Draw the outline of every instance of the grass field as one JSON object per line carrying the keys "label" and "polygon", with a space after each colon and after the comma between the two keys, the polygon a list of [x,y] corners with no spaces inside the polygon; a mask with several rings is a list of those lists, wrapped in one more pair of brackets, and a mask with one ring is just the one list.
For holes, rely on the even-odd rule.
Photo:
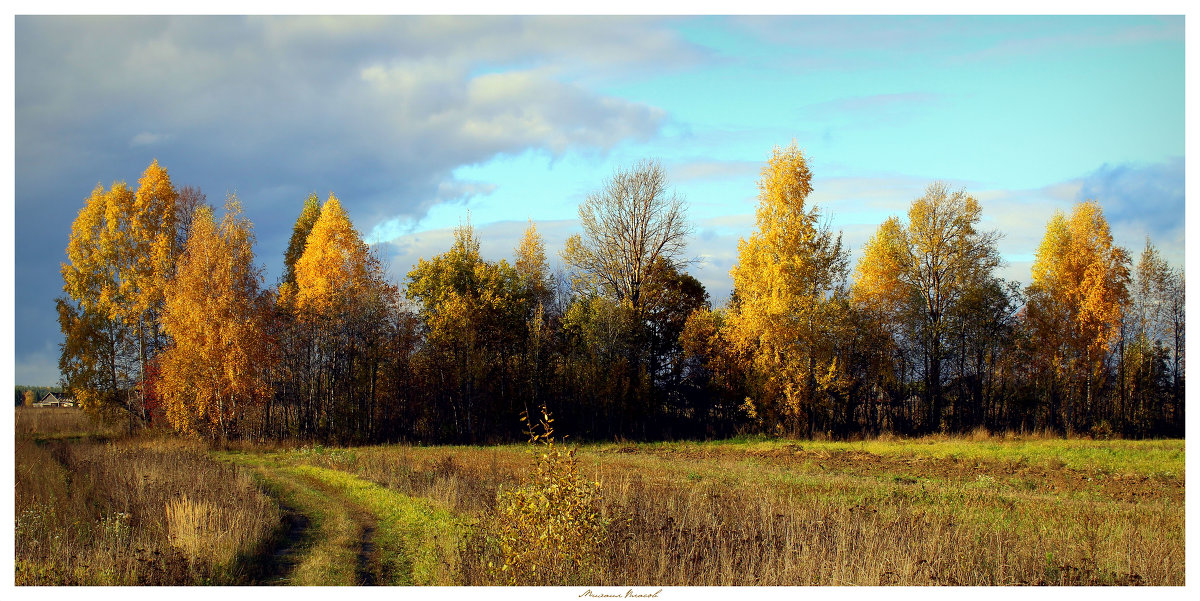
{"label": "grass field", "polygon": [[[600,483],[600,510],[608,527],[601,547],[591,550],[587,574],[544,571],[517,579],[528,584],[698,585],[949,585],[1058,584],[1180,585],[1184,583],[1184,441],[1106,441],[976,436],[852,442],[816,442],[750,438],[727,441],[582,445],[577,454],[580,475]],[[497,573],[497,492],[527,480],[531,464],[530,445],[491,446],[255,447],[210,451],[168,438],[107,439],[24,430],[18,409],[17,476],[17,583],[157,583],[234,582],[268,584],[496,584],[512,575]],[[155,476],[151,487],[127,478],[121,486],[79,485],[75,473],[118,473],[131,462]],[[171,570],[147,572],[137,558],[139,549],[154,549],[176,562]],[[205,485],[190,488],[161,474],[160,463],[201,477]],[[222,518],[188,518],[204,512],[169,511],[187,500]],[[211,523],[234,524],[239,536],[218,541]]]}
{"label": "grass field", "polygon": [[270,549],[281,523],[277,504],[248,476],[227,463],[215,460],[202,445],[159,433],[120,438],[109,428],[94,423],[76,409],[18,409],[16,418],[15,465],[15,579],[17,584],[76,584],[99,585],[152,584],[240,584],[254,581],[257,558]]}

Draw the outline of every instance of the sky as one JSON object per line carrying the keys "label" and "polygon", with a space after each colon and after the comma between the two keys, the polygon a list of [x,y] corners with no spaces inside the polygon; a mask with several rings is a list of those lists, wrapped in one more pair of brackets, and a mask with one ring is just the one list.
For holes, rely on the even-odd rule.
{"label": "sky", "polygon": [[685,198],[695,233],[688,247],[691,269],[718,305],[728,299],[738,240],[753,232],[759,171],[775,146],[796,142],[806,153],[814,178],[811,198],[852,251],[852,263],[882,220],[904,213],[930,182],[942,180],[975,196],[983,206],[983,228],[1001,231],[1002,277],[1027,283],[1035,250],[1053,213],[1088,198],[1100,202],[1117,242],[1138,256],[1148,236],[1173,265],[1184,266],[1184,18],[1123,16],[957,17],[803,16],[739,17],[15,17],[15,166],[14,335],[16,384],[56,384],[59,332],[54,305],[71,222],[96,184],[135,183],[153,159],[167,168],[176,186],[198,186],[218,209],[228,193],[237,195],[255,226],[257,258],[267,285],[277,284],[289,235],[307,193],[336,194],[363,236],[384,258],[395,283],[418,261],[449,249],[453,227],[470,219],[486,259],[509,258],[531,218],[545,238],[553,268],[566,237],[579,231],[576,207],[618,169],[648,157],[662,162],[673,190]]}

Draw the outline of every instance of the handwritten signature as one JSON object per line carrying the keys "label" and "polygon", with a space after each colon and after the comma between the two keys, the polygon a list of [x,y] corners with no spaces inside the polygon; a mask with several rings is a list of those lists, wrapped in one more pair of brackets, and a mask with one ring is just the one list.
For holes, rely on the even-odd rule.
{"label": "handwritten signature", "polygon": [[618,594],[599,592],[594,592],[589,588],[577,597],[608,598],[657,598],[663,589],[659,589],[653,593],[636,593],[633,589],[629,589],[622,594]]}

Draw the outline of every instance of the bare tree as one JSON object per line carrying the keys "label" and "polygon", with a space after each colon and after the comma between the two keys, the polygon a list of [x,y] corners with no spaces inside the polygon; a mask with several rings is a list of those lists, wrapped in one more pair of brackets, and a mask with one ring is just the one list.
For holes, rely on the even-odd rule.
{"label": "bare tree", "polygon": [[651,275],[653,263],[660,258],[678,264],[686,246],[686,240],[693,230],[687,220],[682,197],[666,188],[666,176],[660,162],[644,159],[630,169],[618,169],[601,190],[590,194],[578,208],[584,235],[576,234],[567,240],[563,254],[566,263],[594,277],[599,285],[618,300],[628,301],[635,310],[641,310],[642,291]]}

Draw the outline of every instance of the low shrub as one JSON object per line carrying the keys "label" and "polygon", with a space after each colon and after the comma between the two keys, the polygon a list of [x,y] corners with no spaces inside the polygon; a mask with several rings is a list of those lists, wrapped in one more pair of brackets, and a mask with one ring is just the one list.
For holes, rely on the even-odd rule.
{"label": "low shrub", "polygon": [[[583,477],[580,473],[575,448],[565,449],[554,440],[552,418],[543,405],[539,423],[528,428],[533,459],[530,472],[519,486],[499,490],[495,508],[489,521],[499,552],[499,565],[489,565],[500,580],[509,584],[576,584],[586,580],[598,557],[598,550],[605,538],[608,521],[600,511],[600,483]],[[521,421],[529,421],[526,414]]]}

